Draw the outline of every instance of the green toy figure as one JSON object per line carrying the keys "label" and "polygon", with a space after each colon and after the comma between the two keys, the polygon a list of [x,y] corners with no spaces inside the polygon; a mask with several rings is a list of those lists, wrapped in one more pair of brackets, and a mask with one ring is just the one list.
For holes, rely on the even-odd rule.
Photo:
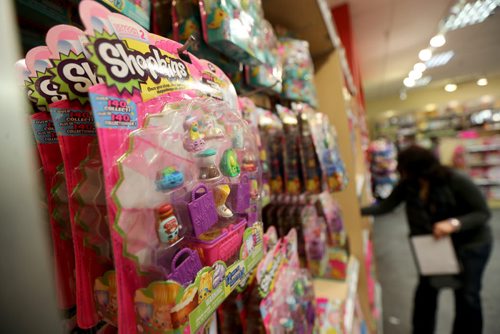
{"label": "green toy figure", "polygon": [[225,150],[222,156],[220,163],[220,171],[221,169],[223,175],[230,177],[235,177],[239,175],[240,173],[240,168],[235,151],[232,149],[229,149]]}

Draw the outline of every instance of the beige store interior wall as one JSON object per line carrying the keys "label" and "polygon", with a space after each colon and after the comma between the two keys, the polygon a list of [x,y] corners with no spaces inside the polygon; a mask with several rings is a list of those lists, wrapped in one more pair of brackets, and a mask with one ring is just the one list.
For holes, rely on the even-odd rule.
{"label": "beige store interior wall", "polygon": [[460,84],[458,83],[458,89],[454,92],[446,92],[443,88],[446,83],[439,85],[435,85],[423,88],[416,88],[408,91],[406,100],[401,100],[398,95],[375,99],[368,99],[366,104],[367,116],[370,128],[373,129],[374,123],[385,118],[400,114],[418,111],[424,111],[432,107],[437,108],[443,107],[447,105],[451,102],[460,103],[471,101],[480,101],[480,99],[487,101],[493,99],[499,100],[500,96],[500,75],[494,77],[488,78],[488,85],[481,87],[476,84],[475,80]]}

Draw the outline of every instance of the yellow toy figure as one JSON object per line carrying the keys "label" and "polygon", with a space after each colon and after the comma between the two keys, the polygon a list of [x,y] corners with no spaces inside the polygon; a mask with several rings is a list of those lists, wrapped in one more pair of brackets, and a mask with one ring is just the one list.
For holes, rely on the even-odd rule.
{"label": "yellow toy figure", "polygon": [[228,16],[228,15],[225,11],[220,8],[216,8],[214,12],[212,18],[208,24],[208,28],[211,29],[217,29],[221,27],[222,23]]}
{"label": "yellow toy figure", "polygon": [[211,293],[213,289],[212,280],[213,273],[211,270],[210,272],[206,272],[202,274],[200,278],[200,282],[198,290],[198,303],[200,303]]}
{"label": "yellow toy figure", "polygon": [[233,212],[226,206],[226,201],[230,193],[230,189],[229,185],[225,184],[221,185],[219,185],[214,188],[214,192],[215,202],[217,209],[218,215],[221,217],[226,218],[230,218],[233,216]]}
{"label": "yellow toy figure", "polygon": [[193,116],[188,116],[184,122],[183,127],[186,132],[183,143],[184,147],[187,151],[199,151],[205,149],[205,142],[203,134],[200,131],[199,123],[197,117]]}
{"label": "yellow toy figure", "polygon": [[197,31],[198,30],[196,25],[191,19],[187,19],[185,23],[184,24],[183,31],[180,35],[181,40],[183,41],[187,41],[191,35],[195,34]]}

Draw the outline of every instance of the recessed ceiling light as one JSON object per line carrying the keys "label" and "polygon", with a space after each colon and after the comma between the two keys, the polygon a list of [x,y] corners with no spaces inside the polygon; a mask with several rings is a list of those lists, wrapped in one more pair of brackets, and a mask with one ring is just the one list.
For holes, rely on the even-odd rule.
{"label": "recessed ceiling light", "polygon": [[414,86],[415,84],[415,80],[407,77],[408,78],[405,78],[403,82],[405,86],[410,88]]}
{"label": "recessed ceiling light", "polygon": [[410,70],[408,77],[414,80],[417,80],[421,78],[422,76],[422,72],[417,72],[419,71],[412,70],[411,72]]}
{"label": "recessed ceiling light", "polygon": [[432,55],[432,50],[428,48],[424,49],[419,52],[419,59],[423,61],[427,61],[431,59]]}
{"label": "recessed ceiling light", "polygon": [[448,92],[453,92],[457,90],[457,85],[455,84],[450,84],[452,83],[445,85],[444,90]]}
{"label": "recessed ceiling light", "polygon": [[445,36],[442,34],[438,34],[431,38],[430,43],[431,46],[437,48],[443,46],[446,42]]}
{"label": "recessed ceiling light", "polygon": [[450,51],[443,52],[435,55],[428,60],[425,64],[427,68],[432,68],[442,66],[446,64],[453,58],[454,54],[454,52],[450,50]]}
{"label": "recessed ceiling light", "polygon": [[413,68],[415,70],[413,71],[423,72],[425,71],[427,67],[426,66],[424,63],[420,62],[418,63],[416,63]]}
{"label": "recessed ceiling light", "polygon": [[487,78],[481,78],[477,80],[477,85],[480,86],[484,86],[488,85],[488,81]]}

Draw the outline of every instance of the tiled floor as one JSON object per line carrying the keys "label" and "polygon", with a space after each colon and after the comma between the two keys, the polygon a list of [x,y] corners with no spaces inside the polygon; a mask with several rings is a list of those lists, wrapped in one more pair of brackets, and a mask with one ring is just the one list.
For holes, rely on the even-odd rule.
{"label": "tiled floor", "polygon": [[[375,249],[377,264],[378,278],[382,286],[384,325],[384,334],[404,334],[411,333],[411,319],[413,291],[417,281],[417,276],[415,267],[408,243],[408,231],[403,207],[391,214],[378,217],[375,222],[374,235]],[[490,223],[493,227],[495,242],[493,253],[485,273],[482,295],[485,325],[484,334],[493,334],[500,333],[500,210],[495,210]],[[452,292],[446,290],[441,292],[439,302],[438,326],[436,334],[450,334],[454,315],[454,304]]]}

